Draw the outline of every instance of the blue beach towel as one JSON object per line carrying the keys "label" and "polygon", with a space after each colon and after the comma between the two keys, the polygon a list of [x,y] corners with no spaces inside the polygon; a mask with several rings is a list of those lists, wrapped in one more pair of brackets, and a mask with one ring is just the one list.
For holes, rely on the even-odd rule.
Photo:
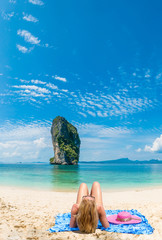
{"label": "blue beach towel", "polygon": [[[139,216],[142,220],[142,222],[137,224],[119,224],[121,225],[111,224],[110,222],[110,227],[106,229],[101,225],[100,220],[98,224],[98,229],[104,230],[110,232],[124,233],[135,234],[152,234],[154,230],[148,222],[144,215],[143,215],[136,210],[132,209],[133,210],[126,210],[128,213],[129,211],[131,215],[135,215]],[[66,213],[62,214],[58,214],[56,217],[55,221],[55,225],[49,229],[50,233],[54,232],[73,231],[77,231],[80,229],[76,228],[70,228],[69,223],[70,223],[71,213]],[[106,216],[117,214],[122,211],[124,211],[125,210],[106,210]]]}

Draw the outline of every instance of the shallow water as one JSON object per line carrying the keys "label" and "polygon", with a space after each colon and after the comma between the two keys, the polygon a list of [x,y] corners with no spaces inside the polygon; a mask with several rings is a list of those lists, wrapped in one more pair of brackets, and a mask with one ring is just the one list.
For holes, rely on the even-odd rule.
{"label": "shallow water", "polygon": [[152,187],[157,186],[162,186],[162,164],[114,164],[92,163],[79,163],[79,165],[69,166],[64,166],[44,164],[0,164],[0,185],[13,186],[25,187],[42,189],[65,190],[76,190],[82,181],[88,184],[89,188],[93,181],[99,181],[101,185],[103,190],[110,190],[130,188]]}

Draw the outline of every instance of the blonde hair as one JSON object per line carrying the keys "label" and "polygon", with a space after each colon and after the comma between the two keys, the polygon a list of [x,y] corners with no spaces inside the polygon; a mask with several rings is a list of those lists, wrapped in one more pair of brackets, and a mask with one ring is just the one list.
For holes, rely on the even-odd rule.
{"label": "blonde hair", "polygon": [[83,199],[80,204],[79,208],[78,213],[76,216],[76,218],[77,224],[81,232],[90,233],[94,233],[97,227],[98,223],[98,215],[97,208],[96,204],[94,200],[87,199]]}

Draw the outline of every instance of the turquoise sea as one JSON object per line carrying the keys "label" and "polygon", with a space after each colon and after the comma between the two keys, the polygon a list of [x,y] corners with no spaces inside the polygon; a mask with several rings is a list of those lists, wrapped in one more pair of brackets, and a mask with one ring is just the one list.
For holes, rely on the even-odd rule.
{"label": "turquoise sea", "polygon": [[76,190],[81,182],[85,182],[90,186],[93,181],[99,181],[101,185],[103,190],[111,190],[132,188],[151,187],[155,187],[162,186],[162,164],[114,164],[92,163],[79,163],[79,166],[63,166],[44,164],[0,164],[0,185],[9,186],[30,187],[28,188],[48,189],[60,191],[63,190]]}

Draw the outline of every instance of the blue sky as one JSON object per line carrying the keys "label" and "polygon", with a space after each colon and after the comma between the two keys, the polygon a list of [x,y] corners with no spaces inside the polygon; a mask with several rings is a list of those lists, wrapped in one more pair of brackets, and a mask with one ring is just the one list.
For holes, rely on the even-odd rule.
{"label": "blue sky", "polygon": [[78,128],[81,140],[80,161],[100,161],[127,157],[133,160],[145,160],[154,158],[162,160],[162,107],[161,103],[162,97],[162,31],[162,5],[161,1],[102,1],[46,0],[1,0],[0,15],[0,127],[0,162],[26,162],[39,161],[48,162],[49,158],[53,156],[53,151],[50,133],[50,129],[53,118],[59,115],[64,117]]}

